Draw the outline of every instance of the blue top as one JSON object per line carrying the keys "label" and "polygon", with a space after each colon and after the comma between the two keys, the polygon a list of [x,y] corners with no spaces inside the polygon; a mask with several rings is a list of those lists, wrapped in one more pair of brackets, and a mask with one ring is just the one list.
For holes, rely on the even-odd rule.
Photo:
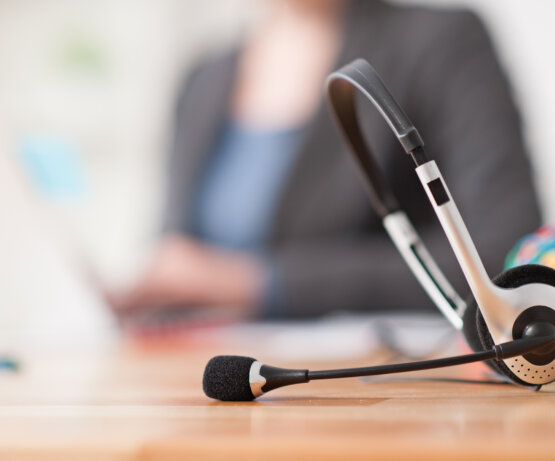
{"label": "blue top", "polygon": [[269,231],[279,198],[299,150],[300,146],[302,128],[279,130],[256,130],[228,121],[222,129],[219,140],[203,171],[196,193],[192,219],[194,235],[209,243],[223,247],[256,253],[263,253]]}

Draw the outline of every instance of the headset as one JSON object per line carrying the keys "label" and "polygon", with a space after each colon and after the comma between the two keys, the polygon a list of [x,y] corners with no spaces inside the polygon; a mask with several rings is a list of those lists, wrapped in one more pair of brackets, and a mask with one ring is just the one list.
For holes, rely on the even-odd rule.
{"label": "headset", "polygon": [[[270,390],[287,385],[307,382],[311,380],[373,375],[442,367],[485,360],[494,370],[514,383],[538,388],[555,380],[555,270],[542,265],[524,265],[507,270],[491,280],[486,271],[466,226],[436,163],[427,156],[421,136],[386,87],[373,67],[363,59],[358,59],[331,74],[326,83],[328,102],[337,123],[359,168],[372,205],[393,242],[415,276],[434,303],[453,326],[463,333],[474,354],[428,361],[349,369],[315,371],[291,370],[267,366],[250,357],[220,356],[212,358],[206,366],[203,383],[205,393],[210,397],[222,400],[251,400]],[[411,156],[416,166],[415,170],[425,190],[471,289],[471,296],[467,302],[456,292],[429,253],[390,189],[362,134],[356,107],[356,94],[361,94],[371,102],[388,124],[407,154]]]}
{"label": "headset", "polygon": [[[555,325],[555,294],[555,270],[539,265],[524,265],[509,270],[490,280],[470,235],[435,161],[429,159],[424,149],[424,143],[418,132],[385,86],[378,74],[368,62],[358,59],[330,75],[327,81],[328,99],[336,120],[362,172],[373,207],[380,217],[387,232],[417,279],[439,309],[456,329],[461,330],[473,350],[489,349],[493,344],[520,338],[525,328],[538,321]],[[355,98],[357,91],[366,97],[384,118],[406,152],[414,160],[416,171],[467,280],[472,293],[472,300],[467,303],[456,293],[428,252],[406,214],[401,210],[362,135],[356,111]],[[555,379],[554,364],[555,350],[544,357],[528,356],[493,363],[497,371],[518,383],[535,385],[548,383]]]}

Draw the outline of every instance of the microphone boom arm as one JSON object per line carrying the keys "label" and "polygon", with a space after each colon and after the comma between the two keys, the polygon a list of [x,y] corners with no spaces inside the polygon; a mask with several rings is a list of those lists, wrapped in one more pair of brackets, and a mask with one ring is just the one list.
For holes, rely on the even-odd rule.
{"label": "microphone boom arm", "polygon": [[542,347],[551,345],[555,345],[555,337],[547,336],[549,337],[537,337],[521,339],[493,346],[490,350],[480,351],[475,353],[464,355],[409,363],[393,364],[368,367],[345,369],[313,371],[308,371],[308,380],[355,377],[370,376],[397,373],[433,369],[484,361],[492,359],[499,361],[522,355]]}

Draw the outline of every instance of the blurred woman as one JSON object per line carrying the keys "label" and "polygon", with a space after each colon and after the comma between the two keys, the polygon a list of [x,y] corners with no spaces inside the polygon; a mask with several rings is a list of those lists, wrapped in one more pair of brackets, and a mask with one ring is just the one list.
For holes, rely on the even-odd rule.
{"label": "blurred woman", "polygon": [[[164,234],[146,272],[134,286],[114,297],[114,306],[121,311],[168,306],[237,306],[248,316],[270,317],[319,315],[333,310],[412,309],[432,306],[383,231],[380,220],[369,205],[357,173],[323,101],[323,85],[326,74],[360,56],[374,66],[420,132],[432,156],[439,162],[490,275],[501,270],[505,253],[520,236],[536,228],[540,219],[517,114],[508,85],[482,24],[471,12],[388,5],[378,0],[273,0],[267,17],[245,41],[226,53],[208,58],[190,74],[177,102]],[[411,166],[386,126],[372,109],[361,105],[364,130],[396,195],[456,288],[465,290],[464,280]]]}

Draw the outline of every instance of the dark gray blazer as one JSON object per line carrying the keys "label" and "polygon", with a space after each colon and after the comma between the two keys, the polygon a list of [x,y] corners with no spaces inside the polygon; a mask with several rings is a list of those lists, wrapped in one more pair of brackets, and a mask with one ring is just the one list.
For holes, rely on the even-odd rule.
{"label": "dark gray blazer", "polygon": [[[365,58],[375,67],[423,137],[428,153],[438,162],[491,277],[501,271],[505,255],[517,239],[540,225],[540,216],[521,133],[520,121],[507,83],[483,26],[471,12],[395,6],[377,1],[354,1],[344,21],[345,44],[336,68],[358,57]],[[432,304],[407,268],[383,230],[380,222],[370,206],[357,173],[323,100],[320,108],[306,133],[301,153],[283,192],[272,224],[268,242],[269,255],[279,274],[283,300],[281,314],[288,316],[307,316],[338,310],[429,308]],[[174,145],[170,163],[168,205],[165,223],[165,231],[188,233],[190,223],[189,214],[199,173],[226,114],[233,85],[238,52],[205,61],[193,72],[180,95],[177,107]],[[402,205],[418,228],[423,239],[452,283],[465,295],[469,290],[430,205],[413,170],[412,162],[402,151],[390,131],[368,105],[361,108],[368,139]]]}

